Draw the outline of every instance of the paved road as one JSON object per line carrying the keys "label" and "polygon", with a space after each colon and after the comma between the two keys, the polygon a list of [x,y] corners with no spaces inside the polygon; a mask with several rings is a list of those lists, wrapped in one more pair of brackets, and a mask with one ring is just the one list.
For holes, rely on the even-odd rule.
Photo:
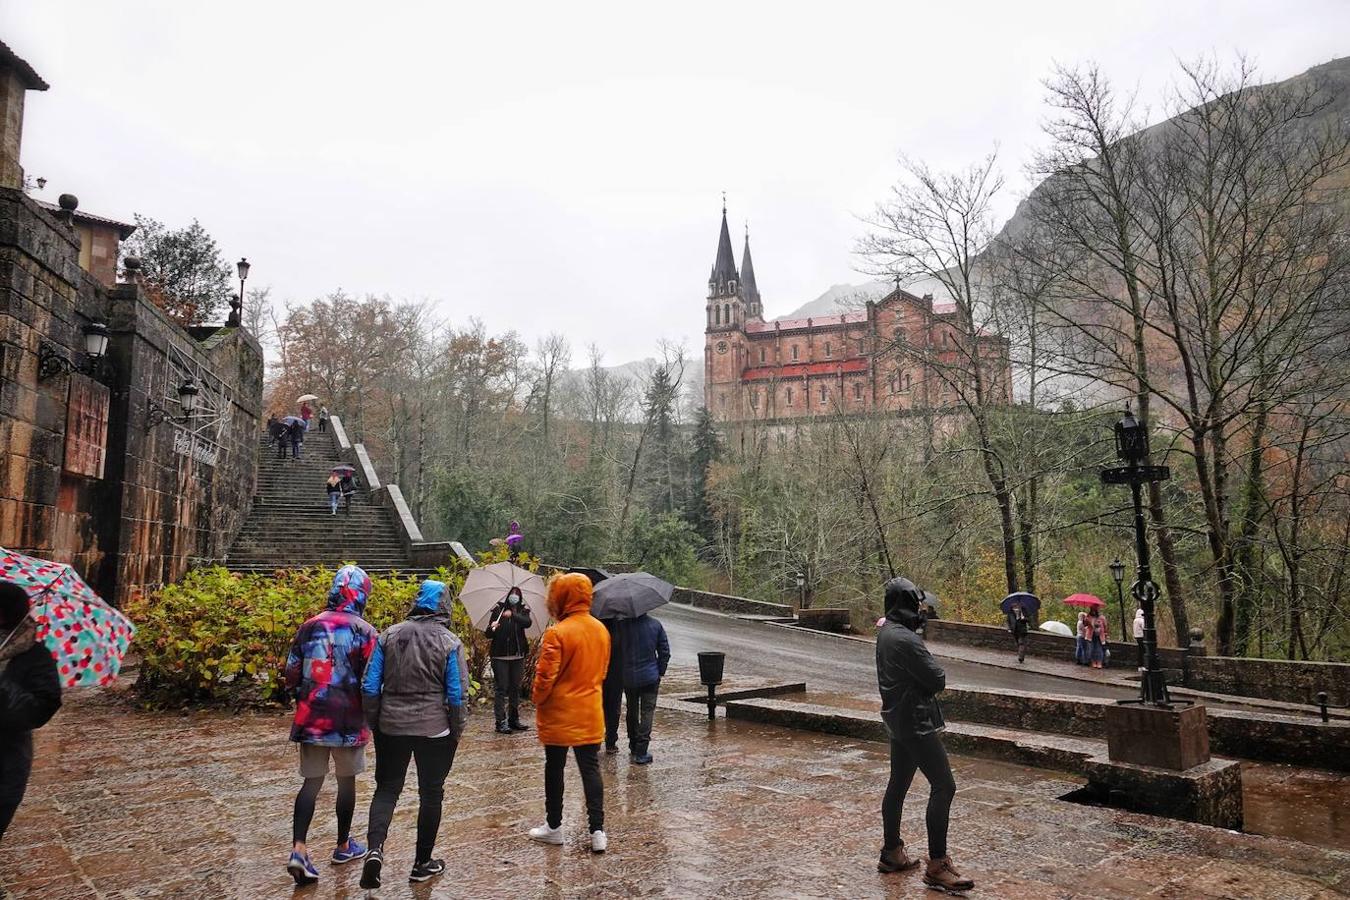
{"label": "paved road", "polygon": [[[693,608],[669,604],[652,613],[663,622],[671,643],[674,664],[696,666],[698,650],[715,650],[725,652],[727,677],[738,675],[806,682],[810,690],[871,695],[876,689],[874,645],[707,613]],[[1113,699],[1133,696],[1135,692],[1107,685],[944,658],[940,661],[947,673],[949,687],[1001,688]]]}

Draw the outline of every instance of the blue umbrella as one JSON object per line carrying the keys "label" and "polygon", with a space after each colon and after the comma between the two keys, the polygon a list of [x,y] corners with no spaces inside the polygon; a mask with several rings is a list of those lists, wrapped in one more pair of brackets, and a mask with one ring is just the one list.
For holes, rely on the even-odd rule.
{"label": "blue umbrella", "polygon": [[283,425],[290,426],[295,424],[304,425],[304,420],[295,416],[287,416],[280,420]]}
{"label": "blue umbrella", "polygon": [[1008,595],[1000,602],[1000,610],[1006,614],[1011,614],[1013,606],[1020,605],[1028,618],[1033,618],[1039,610],[1040,600],[1036,595],[1026,592],[1016,592]]}

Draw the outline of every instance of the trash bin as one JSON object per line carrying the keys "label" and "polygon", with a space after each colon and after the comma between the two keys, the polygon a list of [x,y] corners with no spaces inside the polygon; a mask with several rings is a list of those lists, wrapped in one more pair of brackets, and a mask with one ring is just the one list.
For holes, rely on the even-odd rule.
{"label": "trash bin", "polygon": [[701,683],[706,686],[713,686],[722,683],[724,669],[725,653],[713,651],[702,651],[697,653]]}

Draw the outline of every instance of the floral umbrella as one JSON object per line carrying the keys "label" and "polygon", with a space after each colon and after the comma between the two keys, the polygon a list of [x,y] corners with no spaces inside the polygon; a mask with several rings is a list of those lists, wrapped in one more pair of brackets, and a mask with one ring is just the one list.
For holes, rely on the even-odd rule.
{"label": "floral umbrella", "polygon": [[17,584],[29,594],[32,602],[30,613],[37,623],[36,635],[47,646],[56,662],[63,686],[106,685],[114,681],[135,630],[133,625],[123,614],[106,603],[66,564],[43,560],[0,548],[0,581]]}

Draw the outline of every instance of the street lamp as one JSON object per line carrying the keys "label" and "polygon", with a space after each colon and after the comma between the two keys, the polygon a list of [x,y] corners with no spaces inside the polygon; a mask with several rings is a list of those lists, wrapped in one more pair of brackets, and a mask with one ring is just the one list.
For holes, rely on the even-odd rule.
{"label": "street lamp", "polygon": [[806,575],[801,571],[797,571],[795,574],[795,581],[799,595],[799,608],[806,608],[805,595]]}
{"label": "street lamp", "polygon": [[98,361],[105,356],[109,339],[109,331],[106,325],[100,322],[91,322],[83,327],[86,354],[90,361]]}
{"label": "street lamp", "polygon": [[1123,581],[1125,569],[1124,563],[1117,557],[1108,565],[1115,583],[1121,614],[1121,629],[1123,642],[1128,642],[1125,620],[1125,607],[1123,597]]}
{"label": "street lamp", "polygon": [[179,402],[185,419],[189,418],[195,410],[199,389],[190,377],[179,386],[178,391]]}
{"label": "street lamp", "polygon": [[1171,475],[1166,466],[1147,465],[1149,452],[1147,424],[1135,417],[1127,404],[1123,416],[1114,426],[1117,456],[1126,466],[1104,469],[1100,475],[1105,484],[1128,484],[1131,489],[1134,518],[1135,547],[1137,562],[1137,578],[1130,591],[1144,612],[1144,670],[1141,680],[1141,696],[1139,702],[1163,706],[1170,705],[1165,675],[1159,666],[1154,612],[1159,593],[1156,583],[1152,580],[1141,490],[1143,484],[1167,480]]}
{"label": "street lamp", "polygon": [[245,295],[244,290],[246,280],[251,266],[246,257],[241,257],[237,264],[237,271],[241,286],[240,294],[241,302]]}

